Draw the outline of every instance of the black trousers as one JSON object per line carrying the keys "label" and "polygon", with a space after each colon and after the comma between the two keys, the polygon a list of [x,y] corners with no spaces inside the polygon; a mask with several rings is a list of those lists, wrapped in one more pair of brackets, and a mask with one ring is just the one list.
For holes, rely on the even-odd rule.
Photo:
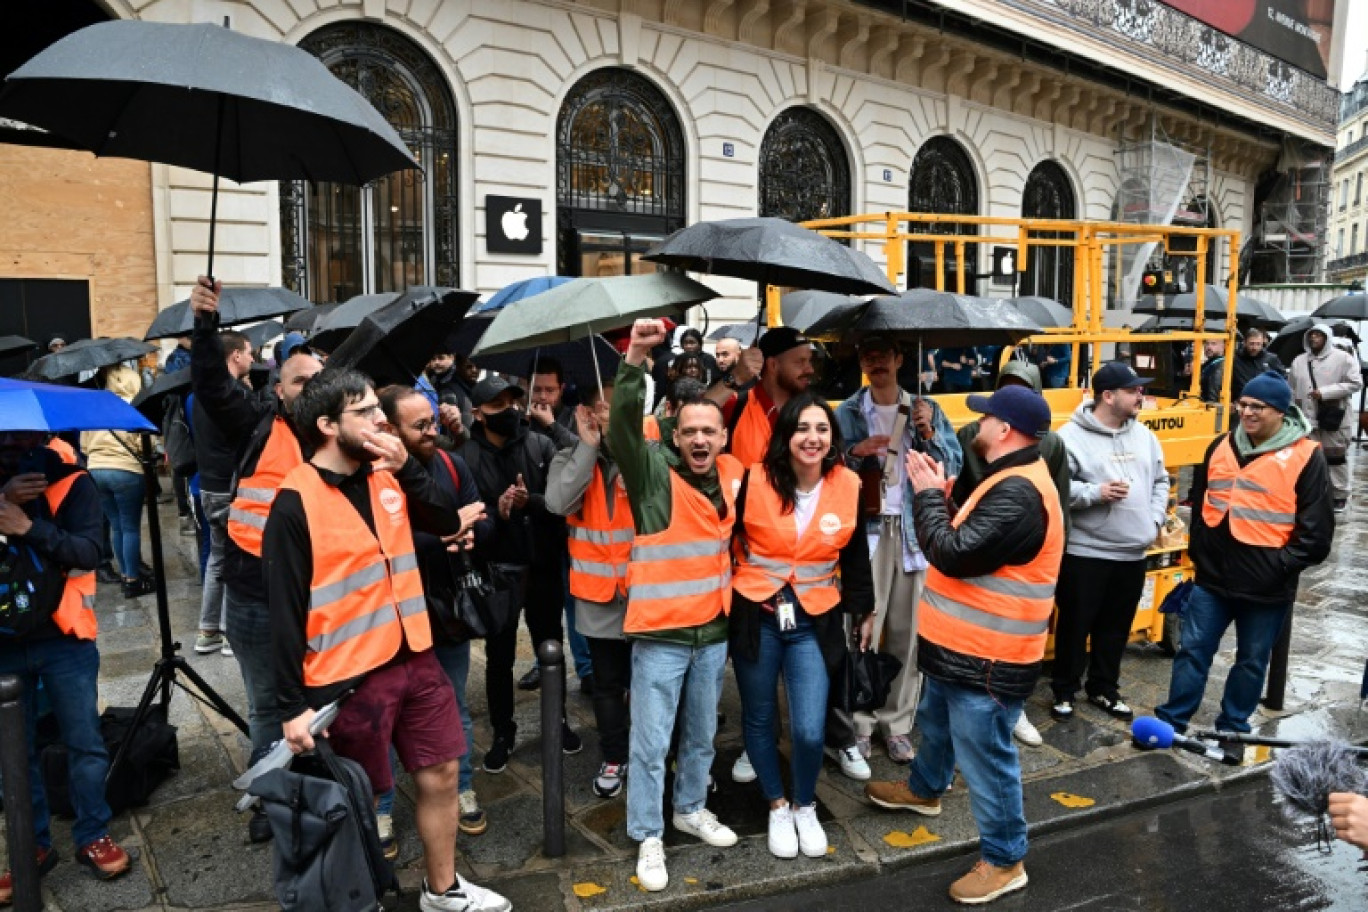
{"label": "black trousers", "polygon": [[1145,559],[1122,561],[1066,555],[1063,559],[1056,591],[1057,617],[1054,646],[1055,652],[1052,687],[1056,701],[1071,698],[1077,693],[1085,668],[1087,672],[1086,692],[1088,696],[1118,697],[1120,665],[1145,580]]}
{"label": "black trousers", "polygon": [[603,763],[626,764],[629,754],[629,724],[630,716],[626,696],[630,683],[632,644],[630,640],[609,639],[585,637],[594,667],[594,682],[592,702],[600,743]]}
{"label": "black trousers", "polygon": [[[518,630],[515,622],[507,631],[486,641],[486,691],[491,727],[495,735],[513,736],[516,731],[514,719],[514,668]],[[540,572],[535,565],[530,570],[523,612],[534,647],[547,639],[562,642],[563,634],[561,621],[563,608],[562,577],[560,573]]]}

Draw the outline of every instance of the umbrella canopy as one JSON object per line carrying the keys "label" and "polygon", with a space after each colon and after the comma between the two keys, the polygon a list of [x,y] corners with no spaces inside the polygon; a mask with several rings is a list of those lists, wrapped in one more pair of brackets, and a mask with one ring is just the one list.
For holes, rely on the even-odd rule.
{"label": "umbrella canopy", "polygon": [[715,298],[717,292],[679,273],[669,271],[627,276],[576,279],[540,294],[515,302],[502,309],[481,338],[474,354],[492,354],[551,345],[585,337],[591,334],[630,325],[635,319],[681,314],[689,308]]}
{"label": "umbrella canopy", "polygon": [[309,337],[310,345],[329,352],[339,347],[366,317],[402,297],[398,292],[358,295],[338,305],[315,323]]}
{"label": "umbrella canopy", "polygon": [[897,297],[879,297],[848,314],[835,314],[818,321],[806,330],[810,335],[855,333],[861,335],[876,334],[913,339],[929,347],[968,346],[999,343],[1008,344],[1040,332],[1041,326],[1027,319],[1019,310],[989,299],[919,288],[910,290]]}
{"label": "umbrella canopy", "polygon": [[1314,311],[1312,317],[1338,318],[1355,321],[1361,321],[1368,320],[1368,293],[1359,292],[1342,295],[1326,302]]}
{"label": "umbrella canopy", "polygon": [[[290,314],[311,308],[310,302],[289,289],[274,287],[270,288],[227,288],[220,293],[218,310],[220,327],[228,327]],[[180,336],[191,332],[193,328],[193,315],[188,298],[170,306],[160,312],[145,334],[143,339],[150,340]]]}
{"label": "umbrella canopy", "polygon": [[[1273,306],[1254,297],[1242,293],[1237,296],[1236,317],[1238,323],[1272,329],[1279,328],[1287,322],[1286,318]],[[1152,298],[1133,308],[1136,313],[1166,316],[1196,314],[1195,293],[1185,293],[1173,297],[1161,307],[1158,301]],[[1210,285],[1206,285],[1205,315],[1211,318],[1224,317],[1227,306],[1227,294],[1225,289]]]}
{"label": "umbrella canopy", "polygon": [[1326,324],[1330,326],[1334,335],[1353,339],[1356,345],[1361,340],[1350,324],[1344,320],[1307,315],[1303,315],[1290,320],[1281,329],[1273,340],[1268,343],[1268,349],[1276,355],[1285,366],[1290,366],[1294,358],[1305,351],[1304,335],[1317,324]]}
{"label": "umbrella canopy", "polygon": [[339,307],[339,303],[326,303],[312,306],[306,309],[293,313],[284,323],[285,332],[302,332],[307,336],[317,329],[321,321]]}
{"label": "umbrella canopy", "polygon": [[91,430],[156,431],[158,427],[112,392],[10,379],[0,379],[0,431],[42,431],[57,432]]}
{"label": "umbrella canopy", "polygon": [[284,331],[283,324],[278,319],[253,325],[240,331],[249,339],[254,352],[258,352],[271,340],[283,335]]}
{"label": "umbrella canopy", "polygon": [[809,229],[778,218],[743,218],[696,223],[674,233],[644,254],[643,259],[692,271],[752,280],[764,284],[821,290],[846,294],[892,294],[897,292],[879,267],[863,253]]}
{"label": "umbrella canopy", "polygon": [[390,383],[412,383],[478,297],[478,293],[443,287],[414,286],[397,299],[366,316],[359,325],[328,358],[329,367],[351,367],[367,373],[379,385]]}
{"label": "umbrella canopy", "polygon": [[0,336],[0,355],[6,355],[14,352],[25,351],[37,348],[37,344],[33,341],[24,337],[15,335]]}
{"label": "umbrella canopy", "polygon": [[[1139,332],[1190,331],[1194,328],[1194,318],[1190,316],[1177,316],[1165,315],[1151,317],[1137,326],[1134,331]],[[1210,331],[1223,332],[1227,329],[1225,319],[1209,318],[1205,322],[1205,328]]]}
{"label": "umbrella canopy", "polygon": [[782,324],[804,331],[819,320],[825,318],[840,319],[841,315],[849,315],[868,302],[864,297],[822,291],[804,290],[783,295],[780,300]]}
{"label": "umbrella canopy", "polygon": [[538,276],[509,284],[472,310],[472,314],[495,312],[516,301],[536,295],[571,281],[571,277],[557,276]]}
{"label": "umbrella canopy", "polygon": [[707,338],[714,342],[726,339],[735,339],[744,347],[753,346],[757,340],[757,324],[753,322],[721,324],[708,334]]}
{"label": "umbrella canopy", "polygon": [[126,361],[133,361],[156,349],[156,345],[130,338],[107,338],[103,339],[86,339],[70,344],[60,351],[46,355],[34,361],[26,373],[24,378],[34,380],[58,380]]}
{"label": "umbrella canopy", "polygon": [[1027,319],[1044,327],[1073,327],[1073,310],[1054,300],[1039,296],[1020,296],[1006,299],[1003,302],[1019,310]]}
{"label": "umbrella canopy", "polygon": [[522,378],[531,378],[538,363],[550,357],[563,367],[565,381],[588,388],[599,386],[604,379],[610,379],[615,375],[622,356],[603,336],[596,334],[591,339],[583,338],[554,345],[498,354],[480,354],[473,358],[474,363],[484,369]]}

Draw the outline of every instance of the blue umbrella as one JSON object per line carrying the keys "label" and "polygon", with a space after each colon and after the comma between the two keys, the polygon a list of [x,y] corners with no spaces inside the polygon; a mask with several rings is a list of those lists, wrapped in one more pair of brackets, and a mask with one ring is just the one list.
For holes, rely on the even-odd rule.
{"label": "blue umbrella", "polygon": [[487,300],[472,309],[471,314],[495,312],[516,301],[539,294],[565,283],[572,281],[572,277],[558,276],[538,276],[512,283],[502,288]]}
{"label": "blue umbrella", "polygon": [[127,403],[111,392],[12,379],[0,379],[0,431],[51,431],[112,430],[157,432],[158,428]]}

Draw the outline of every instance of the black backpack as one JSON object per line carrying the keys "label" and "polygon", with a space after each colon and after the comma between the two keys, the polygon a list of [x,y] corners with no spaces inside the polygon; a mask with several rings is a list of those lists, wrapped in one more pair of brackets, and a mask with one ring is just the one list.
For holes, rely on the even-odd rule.
{"label": "black backpack", "polygon": [[[0,641],[23,638],[48,620],[55,612],[60,602],[66,582],[66,574],[62,568],[19,539],[0,535]],[[46,508],[46,498],[40,498],[40,512]]]}
{"label": "black backpack", "polygon": [[257,777],[247,791],[260,798],[274,837],[275,893],[282,910],[289,912],[371,912],[380,908],[379,899],[392,890],[398,892],[398,880],[380,845],[370,781],[358,763],[336,754],[325,738],[318,737],[314,754],[293,759],[290,770],[273,769]]}
{"label": "black backpack", "polygon": [[[124,757],[105,784],[105,797],[113,813],[146,805],[155,789],[180,768],[177,728],[167,722],[167,708],[155,703],[135,733],[130,730],[136,710],[131,707],[108,707],[100,717],[101,733],[109,758],[115,757],[126,740],[132,739]],[[68,750],[58,734],[45,743],[40,731],[40,763],[50,810],[62,818],[75,817],[75,810],[70,796]]]}

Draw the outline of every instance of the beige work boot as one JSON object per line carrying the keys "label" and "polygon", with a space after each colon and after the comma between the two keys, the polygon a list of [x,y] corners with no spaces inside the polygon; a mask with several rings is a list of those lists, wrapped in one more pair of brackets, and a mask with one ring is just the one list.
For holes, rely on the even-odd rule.
{"label": "beige work boot", "polygon": [[1029,881],[1022,861],[1008,867],[997,867],[980,858],[971,871],[952,884],[949,890],[950,899],[963,904],[986,904],[1008,893],[1024,888]]}

